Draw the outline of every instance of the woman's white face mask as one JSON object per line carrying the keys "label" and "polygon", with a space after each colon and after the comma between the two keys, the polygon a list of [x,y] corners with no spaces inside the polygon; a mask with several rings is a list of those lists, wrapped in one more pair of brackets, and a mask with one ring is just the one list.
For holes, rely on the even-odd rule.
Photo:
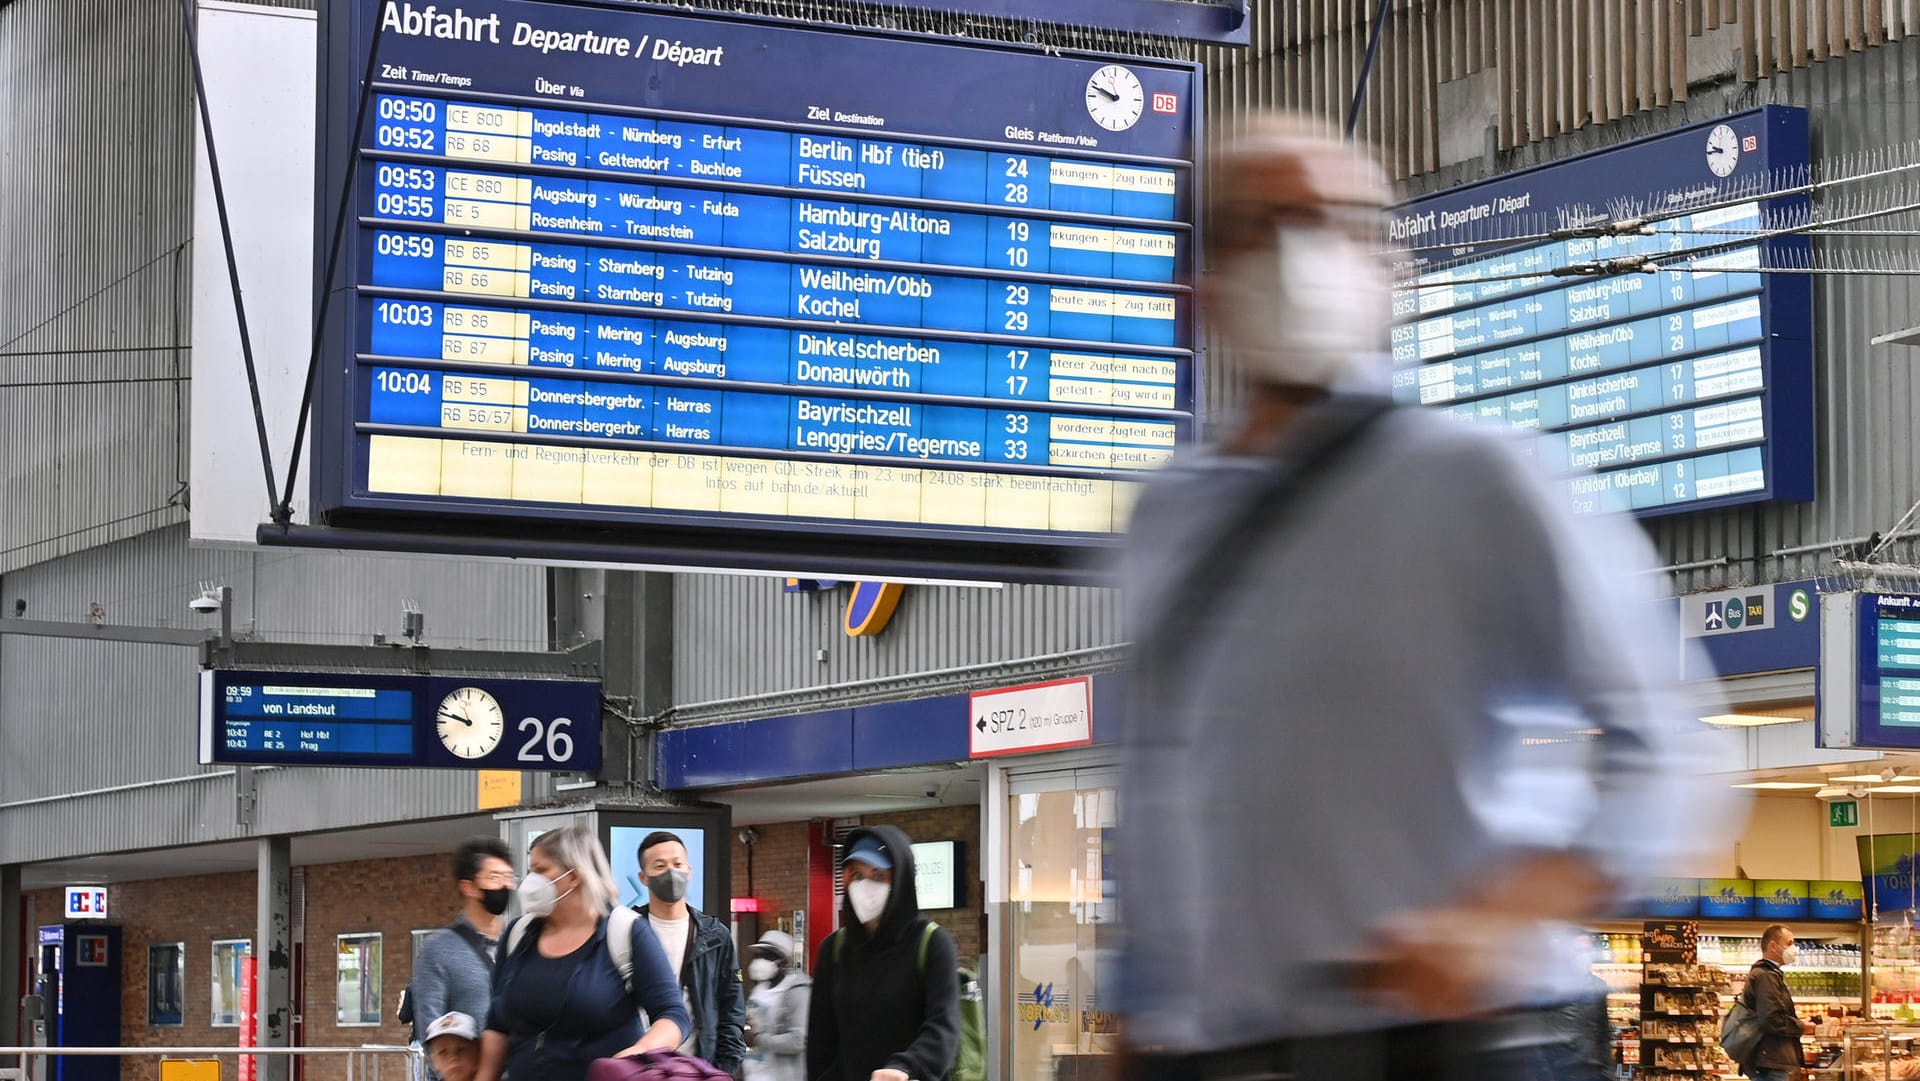
{"label": "woman's white face mask", "polygon": [[1374,377],[1387,343],[1391,311],[1391,278],[1384,260],[1341,229],[1318,225],[1288,225],[1277,228],[1275,247],[1236,254],[1222,265],[1211,285],[1215,303],[1211,313],[1226,336],[1230,357],[1249,379],[1264,383],[1330,388]]}

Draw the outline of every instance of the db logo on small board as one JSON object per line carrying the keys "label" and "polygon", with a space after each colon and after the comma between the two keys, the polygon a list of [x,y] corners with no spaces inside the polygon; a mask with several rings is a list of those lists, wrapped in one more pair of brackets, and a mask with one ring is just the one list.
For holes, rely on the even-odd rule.
{"label": "db logo on small board", "polygon": [[1152,108],[1155,113],[1166,114],[1172,114],[1178,112],[1178,98],[1176,93],[1155,92],[1152,97]]}

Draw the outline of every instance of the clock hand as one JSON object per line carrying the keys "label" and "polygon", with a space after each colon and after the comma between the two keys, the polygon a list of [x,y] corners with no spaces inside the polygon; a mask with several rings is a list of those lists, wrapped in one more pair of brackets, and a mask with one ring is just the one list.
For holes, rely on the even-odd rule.
{"label": "clock hand", "polygon": [[438,710],[438,715],[448,719],[458,721],[470,727],[473,725],[473,721],[465,717],[453,713],[444,709]]}
{"label": "clock hand", "polygon": [[1118,101],[1120,96],[1119,94],[1104,87],[1096,83],[1092,84],[1094,89],[1106,97],[1109,101]]}

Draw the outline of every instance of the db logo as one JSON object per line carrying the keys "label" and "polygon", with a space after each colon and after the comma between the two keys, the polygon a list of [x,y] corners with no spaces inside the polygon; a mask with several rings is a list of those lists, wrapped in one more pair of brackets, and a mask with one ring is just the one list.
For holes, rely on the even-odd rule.
{"label": "db logo", "polygon": [[1168,114],[1176,113],[1178,109],[1178,99],[1175,93],[1155,92],[1152,98],[1152,108],[1155,113]]}
{"label": "db logo", "polygon": [[1742,138],[1742,152],[1752,152],[1757,151],[1759,141],[1757,135],[1749,134]]}

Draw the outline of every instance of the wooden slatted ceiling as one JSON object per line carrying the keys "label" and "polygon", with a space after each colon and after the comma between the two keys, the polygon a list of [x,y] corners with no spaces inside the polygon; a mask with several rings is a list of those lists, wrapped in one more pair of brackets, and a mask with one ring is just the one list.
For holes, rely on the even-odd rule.
{"label": "wooden slatted ceiling", "polygon": [[[1749,82],[1920,33],[1920,0],[1394,0],[1360,122],[1360,135],[1375,145],[1396,177],[1410,176],[1439,168],[1440,89],[1444,84],[1480,76],[1492,82],[1498,144],[1502,150],[1687,99],[1689,60],[1701,71],[1729,70]],[[1228,133],[1249,110],[1293,106],[1343,124],[1378,0],[1254,0],[1252,42],[1243,50],[1206,50],[1212,131]]]}

